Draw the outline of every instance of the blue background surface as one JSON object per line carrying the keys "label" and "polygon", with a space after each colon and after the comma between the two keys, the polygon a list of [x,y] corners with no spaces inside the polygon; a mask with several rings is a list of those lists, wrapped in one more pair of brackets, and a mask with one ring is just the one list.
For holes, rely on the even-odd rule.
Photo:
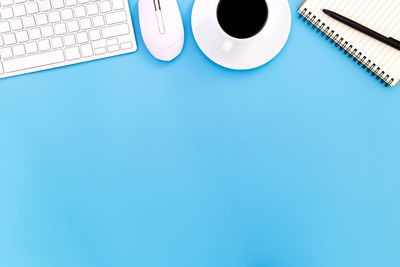
{"label": "blue background surface", "polygon": [[237,72],[224,69],[209,61],[196,46],[190,28],[190,16],[193,0],[179,0],[187,37],[183,54],[171,64],[155,61],[145,49],[138,27],[136,0],[131,3],[139,50],[133,54],[7,79],[0,81],[0,267],[81,267],[175,266],[334,267],[400,267],[400,166],[399,162],[400,142],[400,88],[385,88],[299,20],[296,13],[301,0],[291,0],[293,23],[291,36],[282,53],[270,63],[253,71]]}

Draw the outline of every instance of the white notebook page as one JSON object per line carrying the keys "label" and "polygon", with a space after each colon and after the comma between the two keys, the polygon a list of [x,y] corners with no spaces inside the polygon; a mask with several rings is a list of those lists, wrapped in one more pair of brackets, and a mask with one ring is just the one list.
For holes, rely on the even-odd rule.
{"label": "white notebook page", "polygon": [[400,40],[400,0],[306,0],[300,8],[298,13],[306,15],[311,11],[310,19],[315,16],[313,23],[320,19],[319,27],[325,22],[325,27],[330,27],[329,32],[334,31],[333,38],[336,34],[340,35],[338,39],[343,38],[342,44],[347,41],[349,46],[352,45],[351,51],[358,50],[355,54],[362,53],[361,58],[366,57],[366,62],[371,59],[370,67],[375,64],[374,70],[379,75],[384,71],[383,79],[389,74],[387,82],[391,81],[390,85],[394,87],[400,80],[400,51],[360,32],[333,19],[323,13],[321,9],[327,9],[333,11],[353,20],[383,35]]}

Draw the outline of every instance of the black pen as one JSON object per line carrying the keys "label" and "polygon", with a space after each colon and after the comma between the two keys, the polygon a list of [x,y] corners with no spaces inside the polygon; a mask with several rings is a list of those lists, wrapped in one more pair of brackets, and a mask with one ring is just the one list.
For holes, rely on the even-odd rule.
{"label": "black pen", "polygon": [[399,50],[400,50],[400,41],[390,37],[387,37],[372,30],[352,20],[334,12],[329,10],[323,9],[323,12],[329,16],[363,33],[384,43],[390,46]]}

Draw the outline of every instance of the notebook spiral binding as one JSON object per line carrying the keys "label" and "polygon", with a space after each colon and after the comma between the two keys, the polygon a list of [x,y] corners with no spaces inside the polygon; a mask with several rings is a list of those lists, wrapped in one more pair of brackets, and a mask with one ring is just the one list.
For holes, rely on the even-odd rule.
{"label": "notebook spiral binding", "polygon": [[351,58],[359,65],[364,69],[373,76],[376,76],[376,79],[381,81],[381,83],[384,83],[386,87],[390,86],[395,80],[388,75],[385,76],[385,71],[378,66],[370,60],[363,56],[362,52],[359,52],[357,48],[350,44],[332,30],[329,26],[324,23],[321,24],[321,20],[319,19],[305,8],[300,12],[300,18],[309,25],[312,25],[312,29],[317,29],[317,33],[321,32],[322,36],[325,36],[326,40],[330,40],[330,43],[335,43],[335,47],[339,47],[339,50],[344,52],[344,54]]}

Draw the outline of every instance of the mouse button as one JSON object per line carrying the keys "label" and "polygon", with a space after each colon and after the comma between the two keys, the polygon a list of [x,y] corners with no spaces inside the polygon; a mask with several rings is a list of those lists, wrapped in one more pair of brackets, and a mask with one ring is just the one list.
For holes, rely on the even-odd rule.
{"label": "mouse button", "polygon": [[172,1],[176,3],[170,3],[169,5],[165,4],[162,7],[162,12],[164,23],[165,26],[167,31],[176,29],[176,27],[180,27],[181,23],[183,27],[181,14],[178,6],[176,2]]}

